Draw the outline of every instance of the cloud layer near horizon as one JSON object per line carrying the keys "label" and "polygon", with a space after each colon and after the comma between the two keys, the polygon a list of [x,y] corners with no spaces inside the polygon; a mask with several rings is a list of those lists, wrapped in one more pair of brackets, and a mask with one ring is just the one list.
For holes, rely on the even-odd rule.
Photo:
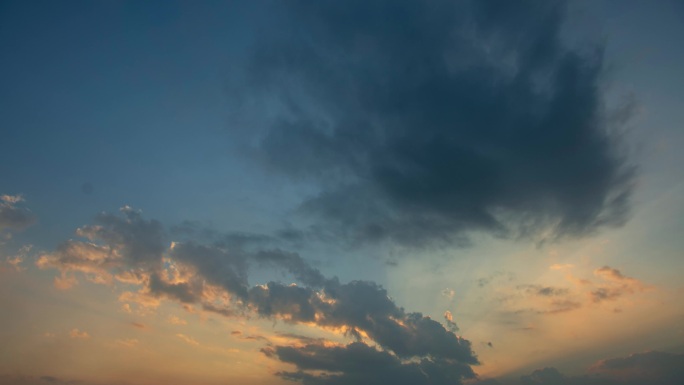
{"label": "cloud layer near horizon", "polygon": [[247,83],[236,94],[243,116],[253,112],[250,129],[263,128],[254,152],[272,169],[297,179],[313,181],[321,190],[300,207],[314,219],[314,228],[356,243],[386,239],[412,247],[434,242],[468,243],[468,231],[483,231],[505,237],[527,237],[542,241],[590,234],[605,226],[621,225],[627,218],[634,172],[620,151],[618,125],[604,108],[602,78],[604,71],[600,49],[584,51],[566,46],[560,34],[565,12],[563,1],[526,2],[525,6],[498,1],[383,1],[311,2],[292,1],[275,5],[280,16],[265,31],[248,64]]}
{"label": "cloud layer near horizon", "polygon": [[678,385],[684,383],[684,354],[649,351],[651,352],[638,353],[625,357],[613,358],[599,361],[589,369],[587,374],[579,376],[566,376],[554,368],[550,367],[537,370],[530,374],[521,377],[520,385],[640,385],[644,384],[657,385]]}

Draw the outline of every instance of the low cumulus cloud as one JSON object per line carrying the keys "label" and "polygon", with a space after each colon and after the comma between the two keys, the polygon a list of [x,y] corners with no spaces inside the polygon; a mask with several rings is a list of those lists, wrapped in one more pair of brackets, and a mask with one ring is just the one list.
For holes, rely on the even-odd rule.
{"label": "low cumulus cloud", "polygon": [[430,243],[468,244],[468,232],[481,231],[504,237],[522,237],[545,241],[591,234],[606,226],[619,226],[627,220],[635,170],[625,158],[620,139],[620,123],[611,118],[602,101],[604,66],[600,48],[580,49],[566,45],[559,34],[566,16],[564,1],[526,1],[518,5],[500,1],[352,1],[336,2],[287,1],[275,3],[271,24],[261,30],[262,42],[255,47],[247,66],[244,86],[235,89],[235,111],[239,111],[241,125],[258,134],[253,153],[272,170],[319,185],[320,193],[302,203],[301,211],[313,218],[315,230],[358,243],[387,240],[413,247]]}
{"label": "low cumulus cloud", "polygon": [[[187,239],[182,242],[171,241],[163,225],[157,221],[145,219],[139,211],[124,206],[119,215],[104,213],[97,216],[94,224],[79,228],[76,233],[81,239],[67,241],[52,252],[41,255],[36,264],[41,268],[58,270],[61,276],[77,280],[80,275],[94,283],[108,285],[118,282],[131,289],[122,293],[119,299],[127,305],[134,304],[144,311],[154,311],[164,299],[190,306],[199,305],[203,310],[234,317],[255,315],[294,324],[314,325],[320,328],[342,331],[354,339],[354,343],[345,346],[331,345],[322,341],[297,339],[298,345],[271,346],[263,352],[270,357],[295,365],[299,371],[279,373],[280,377],[300,380],[305,383],[357,383],[376,384],[389,373],[402,373],[420,383],[428,384],[455,383],[474,376],[471,366],[479,363],[471,348],[470,342],[455,334],[456,324],[448,312],[448,327],[420,313],[407,311],[394,303],[385,289],[373,282],[365,281],[340,282],[337,278],[327,278],[297,254],[275,248],[243,247],[236,243],[229,248],[223,243],[203,244]],[[271,281],[256,286],[248,281],[250,269],[265,267],[288,273],[297,283],[287,284]],[[356,381],[363,368],[354,357],[357,352],[384,364],[375,375],[362,382]],[[346,359],[350,362],[335,362],[335,366],[318,366],[297,359],[309,357],[312,361]],[[198,344],[192,337],[180,333],[175,336],[190,345]],[[69,335],[74,338],[88,338],[87,333],[74,329]],[[173,324],[183,324],[176,318],[169,318]]]}

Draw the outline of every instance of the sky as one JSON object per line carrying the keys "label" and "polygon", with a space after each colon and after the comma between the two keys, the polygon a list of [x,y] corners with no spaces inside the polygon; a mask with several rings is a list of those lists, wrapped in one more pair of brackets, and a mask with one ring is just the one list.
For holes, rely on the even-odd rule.
{"label": "sky", "polygon": [[233,384],[373,385],[377,384],[570,385],[684,384],[684,171],[684,108],[684,45],[684,6],[679,1],[357,1],[73,1],[2,1],[0,11],[0,384],[81,384],[86,385]]}

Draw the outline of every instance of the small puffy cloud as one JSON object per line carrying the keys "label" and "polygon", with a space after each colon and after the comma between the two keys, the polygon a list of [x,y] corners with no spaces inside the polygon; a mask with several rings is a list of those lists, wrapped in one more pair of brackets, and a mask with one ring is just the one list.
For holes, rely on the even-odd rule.
{"label": "small puffy cloud", "polygon": [[10,236],[11,232],[23,230],[34,223],[36,219],[34,215],[27,209],[20,206],[20,204],[24,199],[19,195],[0,195],[0,235],[4,234],[5,238]]}
{"label": "small puffy cloud", "polygon": [[90,338],[90,334],[85,331],[82,331],[76,328],[73,328],[69,333],[69,337],[75,339],[86,339]]}

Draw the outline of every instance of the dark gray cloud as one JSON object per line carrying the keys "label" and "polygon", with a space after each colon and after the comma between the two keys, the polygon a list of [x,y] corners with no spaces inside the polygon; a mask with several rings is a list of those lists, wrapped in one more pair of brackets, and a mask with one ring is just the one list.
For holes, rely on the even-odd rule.
{"label": "dark gray cloud", "polygon": [[315,228],[358,242],[388,239],[407,245],[419,245],[435,241],[466,244],[469,231],[483,231],[502,236],[549,240],[590,234],[607,225],[620,225],[626,221],[634,171],[625,161],[615,125],[608,116],[602,103],[602,77],[604,72],[600,49],[575,50],[563,43],[559,33],[565,16],[563,1],[528,1],[514,5],[504,1],[350,1],[340,2],[289,1],[273,5],[281,18],[271,19],[249,63],[247,83],[234,97],[254,101],[240,105],[240,112],[251,111],[267,120],[253,119],[249,129],[263,128],[255,149],[258,156],[273,170],[320,184],[321,193],[303,203],[301,210],[316,219]]}

